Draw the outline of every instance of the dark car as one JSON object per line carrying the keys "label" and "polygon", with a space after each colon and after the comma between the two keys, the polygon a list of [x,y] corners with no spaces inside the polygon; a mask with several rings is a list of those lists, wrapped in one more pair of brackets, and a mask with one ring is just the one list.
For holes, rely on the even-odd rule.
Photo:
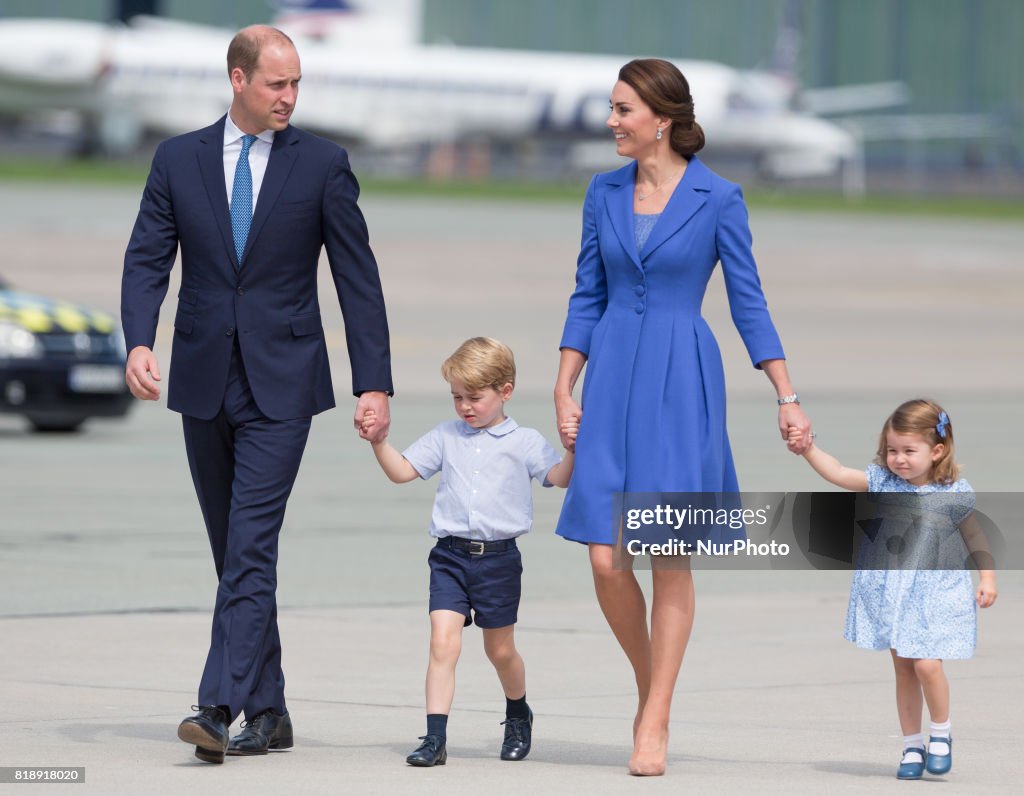
{"label": "dark car", "polygon": [[112,316],[66,302],[15,291],[0,279],[0,412],[24,415],[35,429],[43,431],[73,431],[90,417],[119,417],[128,413],[133,401],[123,379],[126,356],[123,334]]}

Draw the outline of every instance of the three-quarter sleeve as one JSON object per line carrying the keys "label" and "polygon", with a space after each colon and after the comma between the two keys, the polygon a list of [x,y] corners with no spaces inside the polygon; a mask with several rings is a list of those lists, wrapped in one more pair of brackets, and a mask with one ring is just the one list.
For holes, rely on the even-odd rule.
{"label": "three-quarter sleeve", "polygon": [[607,282],[604,263],[601,257],[597,227],[596,194],[597,176],[589,184],[584,203],[581,244],[576,273],[576,288],[569,300],[567,316],[559,348],[572,348],[588,356],[593,330],[604,313],[608,303]]}
{"label": "three-quarter sleeve", "polygon": [[716,230],[716,244],[723,271],[732,319],[740,334],[754,367],[758,367],[760,362],[771,359],[784,359],[785,355],[779,337],[769,314],[752,252],[752,237],[749,226],[747,210],[739,186],[732,186],[720,209]]}

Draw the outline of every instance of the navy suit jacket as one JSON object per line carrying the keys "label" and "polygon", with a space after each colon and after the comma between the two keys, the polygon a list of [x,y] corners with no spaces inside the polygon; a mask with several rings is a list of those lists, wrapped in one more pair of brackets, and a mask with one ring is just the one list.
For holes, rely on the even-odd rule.
{"label": "navy suit jacket", "polygon": [[221,409],[233,346],[237,340],[256,405],[268,418],[280,420],[311,416],[335,405],[315,279],[321,248],[325,247],[345,322],[353,392],[392,390],[388,325],[377,266],[369,245],[366,225],[357,203],[359,188],[342,147],[290,126],[276,134],[256,205],[241,267],[237,263],[225,186],[222,119],[210,127],[164,141],[156,152],[125,258],[122,285],[122,320],[128,351],[139,345],[153,348],[159,311],[180,244],[183,273],[175,317],[168,394],[168,408],[201,419],[212,419]]}

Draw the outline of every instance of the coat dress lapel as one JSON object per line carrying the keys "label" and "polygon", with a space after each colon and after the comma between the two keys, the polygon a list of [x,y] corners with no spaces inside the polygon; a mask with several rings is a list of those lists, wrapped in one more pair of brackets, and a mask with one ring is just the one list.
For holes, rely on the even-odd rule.
{"label": "coat dress lapel", "polygon": [[686,224],[689,220],[707,201],[706,193],[710,190],[710,175],[707,168],[694,156],[688,164],[685,173],[673,192],[645,245],[642,260],[647,260],[655,250]]}
{"label": "coat dress lapel", "polygon": [[636,248],[633,214],[633,196],[635,184],[636,161],[609,175],[607,191],[605,195],[605,204],[610,221],[623,248],[638,269],[642,268],[641,261]]}

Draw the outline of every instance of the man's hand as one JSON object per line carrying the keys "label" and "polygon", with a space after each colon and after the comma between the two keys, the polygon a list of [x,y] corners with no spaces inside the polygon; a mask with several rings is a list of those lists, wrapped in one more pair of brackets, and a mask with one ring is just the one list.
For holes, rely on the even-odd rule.
{"label": "man's hand", "polygon": [[141,400],[157,400],[160,395],[160,387],[158,383],[161,379],[159,368],[156,357],[148,347],[142,346],[137,346],[129,353],[126,365],[126,383],[133,396]]}
{"label": "man's hand", "polygon": [[[389,399],[386,392],[378,391],[367,391],[360,395],[357,402],[354,418],[354,426],[360,437],[374,443],[384,440],[387,436],[390,425]],[[370,418],[365,417],[369,412]]]}
{"label": "man's hand", "polygon": [[386,440],[387,434],[378,439],[373,439],[376,435],[377,417],[376,412],[372,409],[367,409],[363,416],[363,420],[359,430],[359,436],[375,445],[382,443]]}

